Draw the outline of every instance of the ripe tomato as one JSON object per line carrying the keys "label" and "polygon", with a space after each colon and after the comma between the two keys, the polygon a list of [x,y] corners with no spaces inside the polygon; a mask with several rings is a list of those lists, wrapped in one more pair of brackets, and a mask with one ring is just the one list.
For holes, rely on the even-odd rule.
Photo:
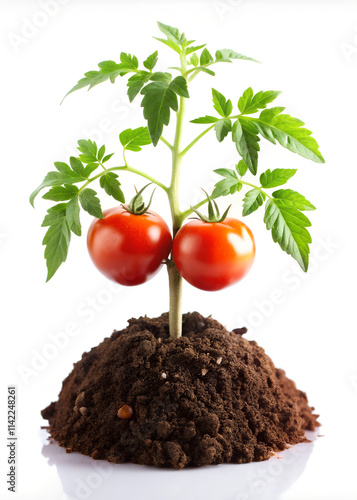
{"label": "ripe tomato", "polygon": [[94,219],[88,231],[87,242],[89,253],[96,267],[108,278],[123,285],[130,286],[142,284],[153,277],[159,270],[163,261],[168,258],[172,245],[172,237],[166,222],[157,214],[151,211],[141,215],[135,215],[130,213],[122,207],[116,207],[103,212],[104,219]]}
{"label": "ripe tomato", "polygon": [[233,218],[227,218],[222,222],[205,222],[201,220],[195,220],[184,225],[175,236],[173,244],[173,259],[181,275],[192,285],[200,289],[208,291],[216,291],[234,284],[245,276],[253,264],[255,253],[255,243],[251,230],[242,222]]}

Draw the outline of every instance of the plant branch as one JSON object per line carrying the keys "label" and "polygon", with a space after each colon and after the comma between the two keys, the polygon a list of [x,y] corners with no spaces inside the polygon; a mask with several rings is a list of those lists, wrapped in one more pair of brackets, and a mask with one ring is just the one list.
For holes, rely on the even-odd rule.
{"label": "plant branch", "polygon": [[171,151],[173,150],[173,146],[162,136],[161,135],[160,139]]}
{"label": "plant branch", "polygon": [[180,156],[185,156],[188,151],[202,138],[211,130],[214,128],[215,124],[215,123],[209,127],[197,136],[182,152],[181,150]]}

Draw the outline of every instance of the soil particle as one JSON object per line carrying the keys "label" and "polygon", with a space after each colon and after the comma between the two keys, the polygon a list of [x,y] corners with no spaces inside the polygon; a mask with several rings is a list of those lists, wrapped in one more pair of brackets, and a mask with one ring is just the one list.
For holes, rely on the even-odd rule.
{"label": "soil particle", "polygon": [[[58,400],[42,411],[42,416],[49,421],[50,435],[69,452],[79,452],[97,459],[104,459],[116,463],[128,462],[180,469],[188,465],[195,466],[233,462],[238,463],[266,460],[275,452],[297,443],[306,441],[304,429],[313,430],[319,425],[305,394],[296,388],[295,383],[287,378],[284,371],[275,368],[271,360],[256,342],[243,339],[244,328],[229,332],[219,323],[211,318],[205,318],[196,312],[183,316],[183,337],[177,340],[169,339],[168,315],[164,314],[158,318],[143,317],[129,320],[129,326],[121,331],[116,331],[99,345],[83,355],[64,382]],[[118,411],[124,406],[132,411],[121,412],[126,418],[118,418]]]}

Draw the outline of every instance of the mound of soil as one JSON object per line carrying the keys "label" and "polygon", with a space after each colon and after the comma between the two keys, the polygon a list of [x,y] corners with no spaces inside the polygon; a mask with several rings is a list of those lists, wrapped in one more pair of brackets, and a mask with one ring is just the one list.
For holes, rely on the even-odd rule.
{"label": "mound of soil", "polygon": [[99,345],[83,355],[64,382],[58,401],[52,403],[42,411],[42,417],[49,420],[49,432],[67,452],[79,452],[95,459],[103,459],[116,463],[128,462],[165,467],[182,468],[187,465],[196,466],[233,462],[238,463],[266,460],[276,451],[283,450],[290,445],[306,441],[304,429],[314,430],[318,425],[317,416],[308,405],[306,394],[296,388],[295,384],[285,376],[285,372],[275,367],[271,360],[256,342],[246,340],[241,336],[247,330],[239,329],[229,332],[218,322],[194,312],[183,316],[183,337],[177,340],[169,339],[168,314],[152,319],[145,317],[129,320],[129,326],[121,331],[116,331]]}

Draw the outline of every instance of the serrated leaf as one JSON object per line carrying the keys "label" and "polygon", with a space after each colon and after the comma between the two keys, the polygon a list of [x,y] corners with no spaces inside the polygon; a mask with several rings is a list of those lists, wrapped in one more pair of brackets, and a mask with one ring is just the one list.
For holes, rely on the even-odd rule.
{"label": "serrated leaf", "polygon": [[245,56],[230,49],[222,49],[217,51],[216,52],[216,62],[231,62],[231,59],[237,59],[250,61],[259,63],[260,62],[252,58]]}
{"label": "serrated leaf", "polygon": [[234,170],[225,168],[218,168],[220,169],[216,169],[213,171],[219,175],[226,177],[232,177],[237,183],[238,179],[236,172]]}
{"label": "serrated leaf", "polygon": [[252,172],[254,176],[257,172],[258,162],[258,152],[260,149],[258,143],[259,139],[258,135],[238,120],[233,124],[232,134],[232,138],[236,145],[237,150],[240,155],[243,159],[251,172]]}
{"label": "serrated leaf", "polygon": [[156,51],[150,55],[143,63],[144,67],[150,71],[154,68],[158,60],[158,51]]}
{"label": "serrated leaf", "polygon": [[142,71],[138,71],[138,72],[129,78],[127,83],[128,89],[128,91],[127,91],[130,102],[132,102],[134,99],[139,93],[144,85],[150,80],[151,74],[150,72]]}
{"label": "serrated leaf", "polygon": [[296,208],[301,211],[309,211],[317,209],[312,203],[307,200],[304,196],[297,192],[290,189],[280,189],[280,190],[273,192],[272,195],[275,198],[288,201]]}
{"label": "serrated leaf", "polygon": [[275,100],[281,93],[280,91],[261,91],[257,93],[253,96],[253,91],[251,87],[247,88],[238,102],[238,108],[242,114],[250,114],[258,112],[258,110],[266,108],[267,104]]}
{"label": "serrated leaf", "polygon": [[112,172],[108,172],[100,177],[100,186],[105,190],[107,194],[111,196],[118,201],[125,204],[125,198],[123,193],[120,187],[120,183],[117,179],[118,175]]}
{"label": "serrated leaf", "polygon": [[66,213],[67,203],[60,203],[52,207],[47,210],[47,214],[44,219],[42,223],[41,227],[45,227],[50,226],[59,219],[65,217]]}
{"label": "serrated leaf", "polygon": [[297,170],[295,169],[275,169],[272,171],[269,169],[262,173],[260,177],[260,182],[263,188],[271,188],[279,186],[284,184],[292,177],[296,174]]}
{"label": "serrated leaf", "polygon": [[100,162],[103,158],[105,154],[105,145],[102,145],[98,151],[97,156],[97,157]]}
{"label": "serrated leaf", "polygon": [[231,120],[227,118],[223,119],[216,122],[214,129],[215,128],[216,135],[218,142],[222,142],[227,135],[231,132],[232,128]]}
{"label": "serrated leaf", "polygon": [[182,76],[178,76],[172,81],[170,83],[166,81],[155,81],[145,86],[141,91],[141,93],[144,97],[141,104],[144,109],[144,117],[148,122],[148,128],[153,145],[156,146],[162,134],[163,127],[169,123],[170,117],[170,110],[177,111],[178,109],[178,105],[177,94],[188,98],[187,86],[187,82]]}
{"label": "serrated leaf", "polygon": [[82,208],[86,211],[91,215],[102,220],[103,216],[100,201],[97,197],[97,192],[92,189],[86,188],[80,193],[79,198]]}
{"label": "serrated leaf", "polygon": [[79,80],[77,84],[66,94],[62,101],[70,94],[75,91],[84,88],[88,86],[89,90],[95,86],[105,81],[110,80],[113,84],[118,76],[122,76],[126,74],[130,71],[125,65],[109,60],[110,61],[104,61],[98,64],[99,70],[95,71],[91,71],[87,72],[83,78]]}
{"label": "serrated leaf", "polygon": [[78,196],[75,196],[68,202],[66,210],[66,215],[68,226],[72,232],[78,236],[82,236],[81,235],[80,210]]}
{"label": "serrated leaf", "polygon": [[267,196],[258,189],[252,189],[246,193],[244,198],[243,201],[243,216],[246,216],[252,213],[257,210],[260,206],[262,206]]}
{"label": "serrated leaf", "polygon": [[214,60],[210,52],[205,48],[202,52],[200,56],[200,65],[203,66],[204,66],[213,62]]}
{"label": "serrated leaf", "polygon": [[56,202],[69,200],[74,196],[76,195],[78,191],[78,187],[73,185],[66,185],[64,186],[57,186],[53,187],[46,193],[41,197],[44,199],[48,200],[57,201]]}
{"label": "serrated leaf", "polygon": [[29,200],[32,206],[34,206],[34,202],[35,198],[41,190],[47,187],[56,186],[67,184],[74,184],[86,180],[85,177],[80,176],[71,170],[71,175],[67,174],[57,171],[52,171],[47,174],[42,182],[32,193]]}
{"label": "serrated leaf", "polygon": [[214,108],[222,117],[227,117],[231,114],[233,107],[231,101],[226,99],[221,93],[214,89],[212,89],[212,96],[213,100]]}
{"label": "serrated leaf", "polygon": [[[285,108],[271,108],[261,112],[259,118],[250,117],[249,121],[255,124],[258,130],[263,137],[275,145],[277,140],[282,146],[295,153],[301,156],[319,163],[325,163],[319,149],[317,142],[311,135],[312,132],[302,127],[305,124],[300,120],[280,112]],[[241,120],[247,121],[249,118],[242,117]]]}
{"label": "serrated leaf", "polygon": [[48,272],[46,281],[50,280],[60,266],[65,261],[67,257],[71,234],[67,221],[65,213],[62,210],[58,212],[59,216],[54,220],[53,220],[46,233],[42,243],[46,246],[44,254],[46,261]]}
{"label": "serrated leaf", "polygon": [[190,121],[190,123],[199,124],[211,124],[215,123],[220,119],[212,116],[206,115],[203,117],[201,117]]}
{"label": "serrated leaf", "polygon": [[186,48],[186,51],[185,51],[187,55],[188,55],[201,49],[205,47],[206,45],[207,44],[202,44],[202,45]]}
{"label": "serrated leaf", "polygon": [[161,38],[155,37],[153,37],[153,38],[169,47],[179,54],[183,53],[182,52],[181,46],[171,40],[166,40]]}
{"label": "serrated leaf", "polygon": [[273,241],[278,243],[282,249],[296,260],[304,271],[307,271],[309,263],[309,245],[311,242],[311,237],[306,227],[312,226],[309,219],[303,214],[289,201],[281,199],[269,199],[266,204],[264,221],[268,230],[272,231]]}
{"label": "serrated leaf", "polygon": [[134,130],[130,129],[125,130],[119,135],[119,139],[123,147],[128,150],[135,151],[141,151],[143,146],[151,144],[151,140],[149,132],[147,127],[140,127]]}
{"label": "serrated leaf", "polygon": [[198,72],[203,72],[208,74],[212,76],[215,76],[215,72],[211,70],[206,67],[202,66],[199,66],[194,70]]}
{"label": "serrated leaf", "polygon": [[78,146],[77,148],[80,153],[79,158],[84,164],[95,162],[97,161],[97,144],[89,139],[85,140],[86,139],[80,139],[82,140],[78,140]]}
{"label": "serrated leaf", "polygon": [[62,173],[71,176],[73,173],[69,165],[63,162],[54,162],[54,164],[57,170]]}
{"label": "serrated leaf", "polygon": [[215,184],[215,187],[212,194],[212,198],[217,198],[221,196],[226,196],[230,194],[234,194],[236,192],[241,189],[241,184],[238,179],[236,172],[234,170],[222,168],[214,170],[214,172],[221,176],[226,177]]}
{"label": "serrated leaf", "polygon": [[242,177],[245,175],[248,169],[248,167],[245,162],[244,160],[240,160],[236,166],[236,169],[239,175]]}
{"label": "serrated leaf", "polygon": [[94,162],[92,163],[88,163],[85,168],[85,176],[88,177],[90,176],[92,172],[96,170],[98,168],[99,164],[98,162]]}
{"label": "serrated leaf", "polygon": [[170,40],[174,42],[179,45],[181,45],[184,40],[184,39],[178,29],[162,23],[161,22],[157,22],[159,28],[162,33]]}
{"label": "serrated leaf", "polygon": [[73,171],[80,176],[85,178],[86,177],[86,173],[84,167],[82,163],[79,159],[74,157],[70,157],[70,164]]}
{"label": "serrated leaf", "polygon": [[120,60],[123,67],[127,72],[136,71],[138,67],[138,60],[136,56],[122,52],[121,52],[120,56]]}

